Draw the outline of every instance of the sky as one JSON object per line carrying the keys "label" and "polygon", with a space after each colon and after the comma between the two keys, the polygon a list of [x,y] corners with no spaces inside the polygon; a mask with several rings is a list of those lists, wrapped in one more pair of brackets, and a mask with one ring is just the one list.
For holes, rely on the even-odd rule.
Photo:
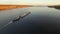
{"label": "sky", "polygon": [[23,5],[56,5],[60,4],[60,0],[0,0],[0,4],[12,4]]}

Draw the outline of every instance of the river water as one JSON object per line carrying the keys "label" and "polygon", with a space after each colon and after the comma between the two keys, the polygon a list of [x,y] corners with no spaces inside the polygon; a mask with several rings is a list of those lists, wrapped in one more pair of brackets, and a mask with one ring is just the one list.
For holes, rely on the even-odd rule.
{"label": "river water", "polygon": [[[56,33],[56,32],[60,32],[60,10],[57,9],[54,9],[54,8],[48,8],[48,7],[29,7],[29,8],[18,8],[19,9],[5,10],[5,11],[0,11],[0,32],[1,34],[18,34],[19,33],[19,34],[22,34],[22,33],[40,33],[40,32],[55,32]],[[26,17],[18,21],[18,22],[13,23],[13,22],[10,21],[14,20],[17,16],[23,15],[25,12],[31,12],[32,13],[27,16]],[[11,22],[11,24],[8,24],[9,23]],[[7,23],[8,25],[6,25]],[[6,25],[6,26],[5,25]]]}

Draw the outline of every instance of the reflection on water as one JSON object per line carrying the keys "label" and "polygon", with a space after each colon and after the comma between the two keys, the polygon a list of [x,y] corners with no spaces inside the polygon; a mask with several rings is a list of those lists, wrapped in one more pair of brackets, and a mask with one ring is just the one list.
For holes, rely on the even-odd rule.
{"label": "reflection on water", "polygon": [[[5,27],[1,32],[2,34],[3,32],[5,33],[8,34],[10,33],[13,34],[13,33],[20,33],[21,34],[21,33],[27,33],[30,32],[30,33],[36,33],[39,32],[40,33],[40,32],[60,32],[60,10],[57,10],[53,8],[48,8],[48,7],[30,7],[30,8],[27,8],[27,11],[30,11],[32,13],[18,22],[18,23],[13,23]],[[16,16],[22,14],[20,13],[20,10],[22,13],[25,11],[25,9],[20,9],[18,10],[18,9],[16,9],[17,12],[14,12],[15,10],[14,9],[12,15],[10,14],[10,12],[8,13],[8,15],[6,14],[6,16],[8,16],[11,17],[11,19],[10,20],[12,20],[12,18],[14,18],[13,15]],[[3,18],[6,19],[6,18],[4,18],[5,16],[2,18],[2,16],[0,17],[2,20]],[[3,21],[2,22],[3,24],[6,23],[6,22],[3,23]],[[11,16],[9,16],[9,15],[11,15]],[[0,12],[3,13],[3,12]],[[18,13],[16,14],[16,13]],[[2,15],[0,14],[0,15]],[[24,11],[23,10],[24,10]],[[5,13],[5,12],[4,12]],[[5,15],[5,14],[4,14]],[[11,16],[12,16],[12,17]],[[8,18],[8,17],[7,17]],[[8,19],[7,19],[8,20]],[[4,21],[5,21],[5,20]]]}

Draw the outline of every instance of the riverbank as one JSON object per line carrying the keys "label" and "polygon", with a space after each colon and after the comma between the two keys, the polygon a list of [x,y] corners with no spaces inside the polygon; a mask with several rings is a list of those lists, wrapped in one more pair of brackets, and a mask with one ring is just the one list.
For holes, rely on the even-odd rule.
{"label": "riverbank", "polygon": [[22,8],[31,7],[31,5],[0,5],[0,10],[5,10],[17,8]]}
{"label": "riverbank", "polygon": [[60,9],[60,5],[57,5],[53,6],[49,6],[47,7],[53,8]]}

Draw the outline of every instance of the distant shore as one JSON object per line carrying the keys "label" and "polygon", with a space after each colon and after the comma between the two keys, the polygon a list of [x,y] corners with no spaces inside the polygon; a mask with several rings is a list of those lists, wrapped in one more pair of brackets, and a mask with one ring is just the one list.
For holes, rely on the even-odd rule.
{"label": "distant shore", "polygon": [[0,10],[5,10],[17,8],[22,8],[31,7],[31,5],[0,5]]}
{"label": "distant shore", "polygon": [[52,6],[48,6],[48,7],[58,9],[60,9],[60,5],[56,5]]}

